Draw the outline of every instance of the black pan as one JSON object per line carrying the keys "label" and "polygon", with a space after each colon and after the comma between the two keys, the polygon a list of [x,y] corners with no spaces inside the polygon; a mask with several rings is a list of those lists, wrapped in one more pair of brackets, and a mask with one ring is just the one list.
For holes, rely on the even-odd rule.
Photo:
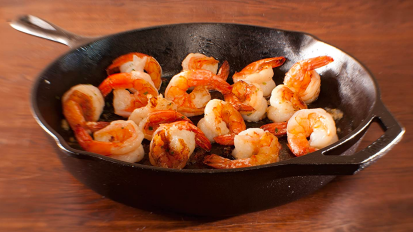
{"label": "black pan", "polygon": [[[402,137],[404,130],[382,103],[377,82],[368,70],[356,60],[342,51],[321,41],[309,34],[254,26],[230,24],[204,23],[170,25],[134,30],[99,38],[88,38],[74,35],[33,16],[24,16],[11,23],[14,29],[69,45],[72,49],[49,65],[39,76],[34,84],[32,92],[32,110],[35,118],[42,128],[53,138],[57,153],[63,164],[72,175],[99,194],[119,202],[136,207],[149,209],[153,208],[200,215],[220,216],[240,214],[264,209],[287,203],[309,194],[327,184],[337,175],[350,175],[356,173],[371,164],[391,149]],[[284,75],[295,62],[307,58],[323,55],[332,56],[335,61],[327,66],[317,70],[321,74],[322,84],[320,98],[309,107],[335,108],[344,112],[344,118],[335,122],[340,130],[339,141],[325,148],[302,157],[294,158],[285,146],[285,139],[280,139],[284,146],[280,162],[261,166],[228,170],[200,169],[187,168],[182,170],[163,169],[140,163],[128,163],[83,151],[69,139],[74,135],[62,129],[61,122],[63,118],[60,98],[70,87],[80,83],[89,83],[97,86],[106,76],[105,69],[116,57],[134,51],[148,54],[156,58],[163,68],[163,78],[170,78],[181,70],[180,63],[189,52],[199,52],[216,58],[221,61],[228,60],[231,67],[231,75],[251,62],[267,57],[284,56],[289,60],[275,71],[274,79],[278,85],[282,82]],[[355,153],[362,137],[373,120],[379,121],[385,133],[367,148]],[[214,145],[215,152],[225,151],[225,148]],[[260,126],[266,121],[248,126]]]}

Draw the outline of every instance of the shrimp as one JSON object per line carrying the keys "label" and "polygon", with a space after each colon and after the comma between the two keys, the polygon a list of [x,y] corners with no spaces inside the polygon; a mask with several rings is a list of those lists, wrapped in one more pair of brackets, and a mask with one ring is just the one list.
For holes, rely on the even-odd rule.
{"label": "shrimp", "polygon": [[114,74],[105,79],[99,86],[99,90],[102,92],[103,96],[107,96],[114,88],[113,106],[116,114],[125,117],[129,117],[134,109],[142,107],[146,105],[148,101],[147,96],[149,93],[153,96],[157,96],[158,92],[150,78],[149,75],[143,72],[136,71],[129,73],[122,73]]}
{"label": "shrimp", "polygon": [[154,131],[156,131],[160,124],[171,123],[171,122],[180,121],[187,121],[192,124],[192,121],[182,114],[174,110],[158,110],[160,111],[155,111],[148,114],[147,118],[141,121],[139,127],[143,133],[145,138],[146,139],[151,140],[153,135]]}
{"label": "shrimp", "polygon": [[297,111],[301,109],[307,109],[307,105],[301,100],[297,93],[294,92],[284,85],[279,85],[273,89],[270,100],[270,105],[267,110],[267,117],[274,122],[278,123],[288,121],[293,114]]}
{"label": "shrimp", "polygon": [[62,97],[63,113],[67,121],[73,130],[78,124],[82,127],[89,133],[101,129],[109,124],[108,122],[97,122],[100,116],[103,111],[104,105],[104,99],[102,95],[97,87],[90,85],[80,84],[73,87],[66,92]]}
{"label": "shrimp", "polygon": [[[336,128],[335,123],[331,115],[324,110],[320,108],[316,109],[305,109],[297,111],[289,120],[287,126],[287,135],[288,145],[290,149],[295,156],[301,156],[310,153],[327,146],[337,141],[338,139],[336,132]],[[311,137],[308,142],[307,137]]]}
{"label": "shrimp", "polygon": [[318,98],[320,90],[320,85],[321,81],[318,73],[313,70],[324,66],[334,61],[332,57],[326,56],[320,56],[318,57],[312,58],[297,62],[291,68],[286,74],[284,81],[284,85],[288,86],[292,91],[296,92],[303,101],[308,104],[314,101]]}
{"label": "shrimp", "polygon": [[205,116],[198,123],[198,128],[200,128],[211,143],[216,142],[220,144],[227,145],[233,145],[235,135],[246,129],[245,123],[240,113],[230,104],[221,100],[215,99],[209,101],[205,108]]}
{"label": "shrimp", "polygon": [[208,57],[203,54],[199,53],[191,53],[187,55],[187,56],[182,62],[182,66],[183,70],[189,70],[200,69],[207,70],[211,71],[213,74],[216,74],[218,70],[218,65],[219,61],[212,57]]}
{"label": "shrimp", "polygon": [[149,159],[152,165],[160,167],[182,169],[186,164],[189,158],[197,145],[203,149],[209,151],[211,148],[211,144],[200,129],[186,121],[179,121],[167,124],[161,124],[154,134],[150,146]]}
{"label": "shrimp", "polygon": [[218,169],[237,168],[247,167],[267,164],[274,163],[279,161],[279,153],[281,146],[276,136],[271,133],[258,128],[250,128],[236,135],[234,140],[235,148],[232,153],[236,160],[232,160],[213,154],[205,157],[203,162],[207,165]]}
{"label": "shrimp", "polygon": [[155,96],[148,94],[147,96],[148,100],[148,104],[144,107],[138,108],[134,110],[131,114],[128,119],[133,121],[139,126],[141,121],[148,117],[148,116],[152,111],[153,112],[161,110],[172,110],[176,111],[178,109],[177,108],[176,104],[171,101],[164,98],[163,98],[162,94]]}
{"label": "shrimp", "polygon": [[232,78],[233,78],[234,82],[238,82],[240,80],[246,80],[253,83],[259,84],[259,85],[263,92],[264,96],[269,96],[272,90],[276,85],[273,79],[272,79],[274,75],[273,68],[280,66],[285,62],[286,58],[282,57],[276,57],[272,58],[268,58],[259,60],[252,63],[248,65],[243,69],[239,72],[235,73]]}
{"label": "shrimp", "polygon": [[123,55],[114,60],[112,64],[106,69],[108,76],[118,72],[124,73],[128,73],[134,71],[139,71],[143,72],[145,70],[150,76],[156,88],[159,89],[162,83],[161,77],[162,75],[162,69],[160,65],[157,60],[153,57],[142,53],[133,52],[128,54]]}
{"label": "shrimp", "polygon": [[[258,84],[253,83],[249,83],[241,80],[232,85],[232,91],[230,94],[224,95],[226,101],[231,103],[236,106],[236,107],[240,112],[245,120],[251,122],[256,122],[265,118],[266,114],[267,106],[268,106],[267,101],[263,96],[263,92]],[[252,107],[253,110],[251,112],[246,106]],[[244,106],[239,106],[241,104]]]}
{"label": "shrimp", "polygon": [[141,143],[143,139],[143,134],[139,130],[136,124],[132,121],[117,120],[110,123],[110,125],[98,131],[93,134],[94,139],[89,135],[83,127],[79,126],[75,126],[75,136],[81,147],[87,151],[110,157],[127,162],[139,162],[144,156],[144,151]]}
{"label": "shrimp", "polygon": [[[197,69],[199,70],[190,70],[184,71],[174,76],[170,81],[165,91],[165,95],[166,99],[173,101],[178,107],[178,112],[179,112],[187,116],[194,116],[203,114],[205,106],[211,99],[211,95],[206,87],[216,90],[220,91],[222,94],[226,94],[230,92],[232,88],[228,83],[215,75],[209,71],[205,70]],[[187,90],[193,86],[204,86],[201,88],[195,88],[191,93],[187,93]]]}

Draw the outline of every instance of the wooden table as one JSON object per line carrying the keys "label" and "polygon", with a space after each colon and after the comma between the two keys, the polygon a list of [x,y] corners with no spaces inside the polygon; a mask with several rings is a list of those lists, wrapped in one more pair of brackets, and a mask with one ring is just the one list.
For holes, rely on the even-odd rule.
{"label": "wooden table", "polygon": [[[279,1],[205,1],[201,3],[193,1],[131,1],[125,0],[77,1],[57,1],[1,0],[0,5],[0,148],[1,153],[0,170],[0,231],[150,231],[159,230],[176,231],[199,230],[250,231],[284,230],[289,231],[413,231],[413,157],[412,141],[413,119],[413,1]],[[229,218],[205,218],[167,213],[150,212],[129,207],[104,198],[82,185],[64,169],[46,135],[34,120],[30,112],[29,96],[32,84],[41,70],[50,62],[68,50],[65,46],[23,34],[12,29],[7,22],[23,14],[36,15],[75,33],[92,36],[109,34],[132,29],[165,24],[191,22],[223,22],[249,24],[311,33],[325,41],[346,51],[364,63],[377,79],[382,91],[382,99],[389,109],[408,131],[401,142],[376,163],[356,175],[339,177],[319,191],[297,201],[272,209]],[[380,136],[382,132],[377,125],[373,125],[360,146],[365,147]]]}

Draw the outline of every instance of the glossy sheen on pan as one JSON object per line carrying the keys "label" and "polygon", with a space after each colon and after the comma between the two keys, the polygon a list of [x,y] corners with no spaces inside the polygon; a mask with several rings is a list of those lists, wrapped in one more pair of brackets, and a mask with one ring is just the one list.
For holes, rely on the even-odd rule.
{"label": "glossy sheen on pan", "polygon": [[[272,207],[295,200],[312,192],[325,185],[337,175],[352,174],[362,169],[387,152],[401,137],[404,131],[380,101],[379,92],[376,82],[370,73],[357,61],[342,51],[322,42],[307,34],[253,26],[229,24],[183,24],[162,26],[125,32],[105,37],[72,50],[55,61],[41,73],[33,88],[32,97],[33,112],[40,125],[55,139],[59,156],[66,167],[75,177],[97,192],[112,199],[135,207],[164,209],[186,213],[218,216],[239,214]],[[170,78],[181,70],[181,62],[188,53],[197,52],[212,56],[221,61],[228,60],[231,68],[231,75],[253,61],[268,57],[285,56],[288,60],[282,67],[274,69],[274,79],[278,85],[282,82],[284,75],[295,62],[307,58],[323,55],[328,55],[334,58],[334,62],[317,70],[321,77],[321,92],[318,100],[309,107],[337,108],[344,112],[344,118],[337,122],[340,140],[331,146],[302,157],[294,158],[284,149],[281,162],[262,166],[230,170],[196,169],[172,170],[137,164],[130,164],[80,150],[69,145],[72,134],[62,129],[61,124],[63,118],[60,98],[70,87],[80,83],[88,83],[97,86],[106,76],[105,69],[116,57],[134,51],[149,54],[157,59],[163,68],[163,78]],[[379,120],[385,130],[385,134],[370,147],[363,150],[352,156],[367,128],[372,120]],[[266,122],[248,125],[259,126]]]}

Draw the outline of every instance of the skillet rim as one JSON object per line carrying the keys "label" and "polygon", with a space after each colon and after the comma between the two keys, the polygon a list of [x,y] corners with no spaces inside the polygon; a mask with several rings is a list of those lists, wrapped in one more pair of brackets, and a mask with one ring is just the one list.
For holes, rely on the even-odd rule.
{"label": "skillet rim", "polygon": [[[204,22],[196,22],[192,23],[183,23],[159,25],[129,30],[99,37],[89,42],[77,45],[55,59],[44,68],[37,76],[33,84],[30,97],[31,99],[30,110],[37,123],[41,126],[43,130],[51,136],[54,140],[59,149],[68,155],[80,159],[94,159],[103,160],[119,166],[126,166],[133,168],[145,169],[157,172],[187,173],[196,174],[211,174],[239,172],[270,168],[294,164],[308,164],[308,162],[298,162],[314,158],[316,161],[318,156],[325,156],[324,153],[344,144],[349,140],[356,136],[369,125],[375,116],[374,112],[376,107],[379,103],[383,104],[381,100],[381,92],[377,80],[368,68],[361,62],[350,54],[339,48],[323,41],[317,37],[306,32],[286,30],[282,29],[260,26],[246,24],[228,23]],[[114,159],[109,157],[73,148],[67,144],[64,138],[49,125],[46,122],[40,113],[36,100],[37,91],[45,73],[62,58],[73,52],[107,38],[132,33],[137,33],[148,30],[179,26],[190,26],[193,25],[231,26],[240,26],[292,33],[304,35],[308,37],[315,42],[324,44],[338,50],[349,58],[354,60],[360,67],[364,69],[374,84],[374,89],[376,93],[374,101],[370,108],[370,112],[366,118],[361,122],[359,126],[333,144],[316,151],[300,157],[295,157],[291,159],[269,164],[249,167],[230,169],[172,169],[159,167],[137,163],[131,163]]]}

